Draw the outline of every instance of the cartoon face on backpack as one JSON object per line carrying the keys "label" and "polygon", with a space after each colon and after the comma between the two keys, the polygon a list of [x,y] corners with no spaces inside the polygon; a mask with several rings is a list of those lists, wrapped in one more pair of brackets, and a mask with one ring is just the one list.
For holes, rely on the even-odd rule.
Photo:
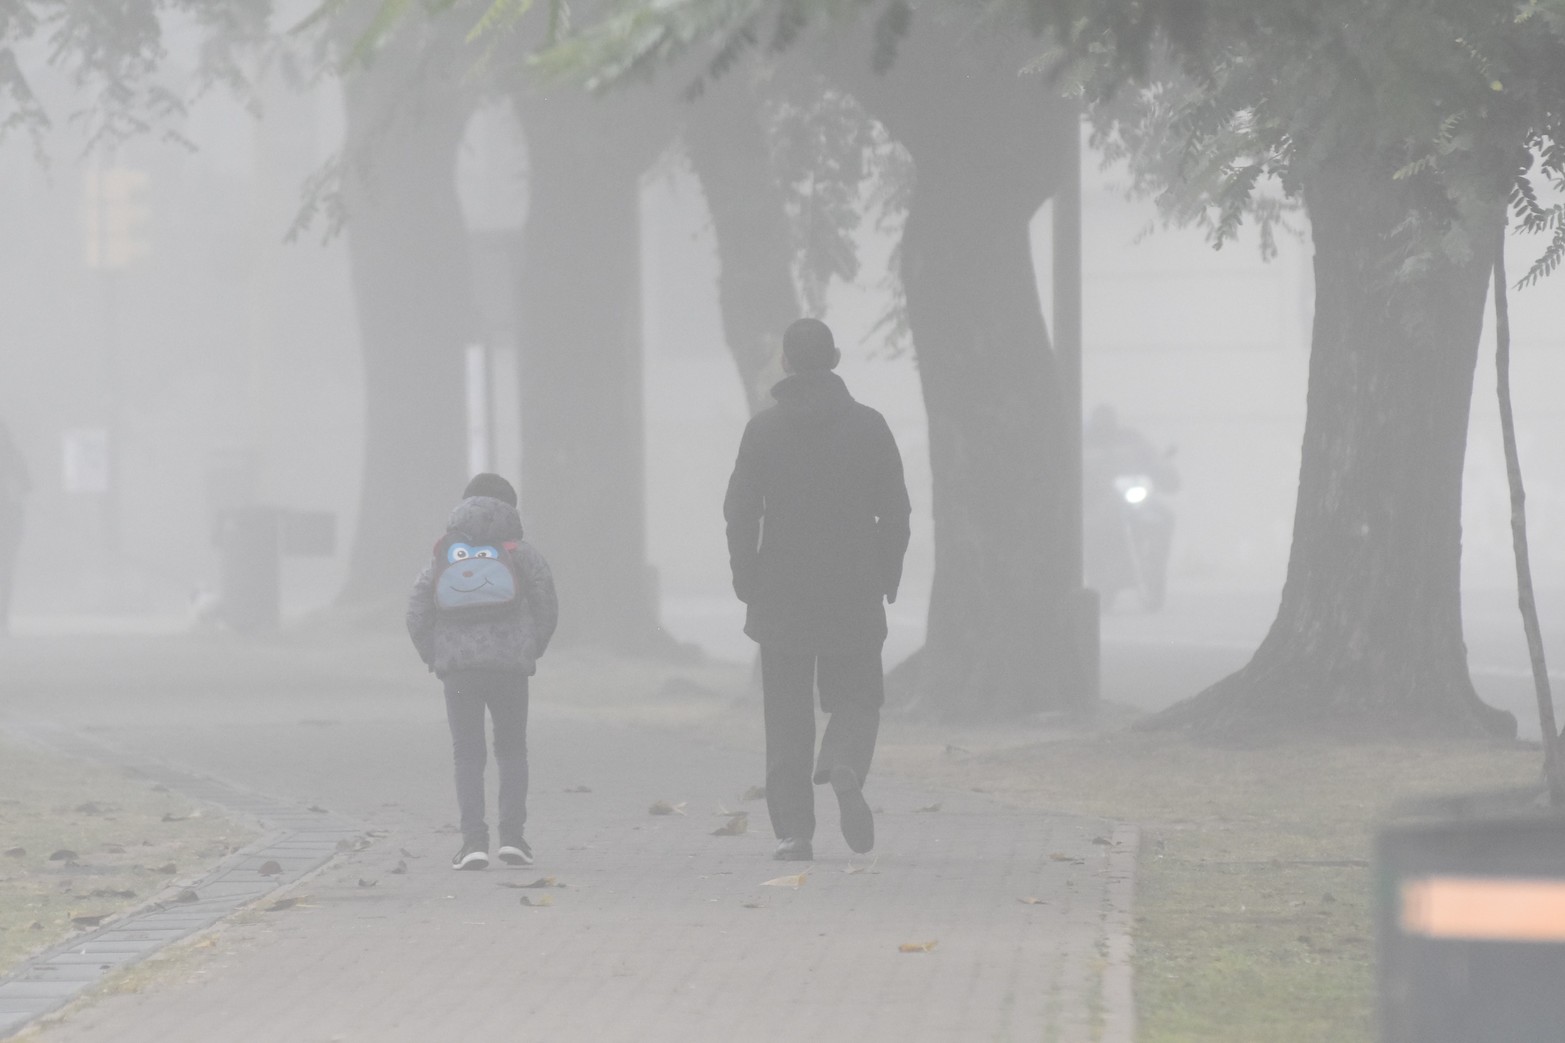
{"label": "cartoon face on backpack", "polygon": [[517,545],[510,542],[498,545],[469,543],[461,534],[452,534],[441,540],[435,547],[435,596],[437,607],[445,611],[468,612],[506,608],[516,603],[518,591],[517,571],[511,556]]}

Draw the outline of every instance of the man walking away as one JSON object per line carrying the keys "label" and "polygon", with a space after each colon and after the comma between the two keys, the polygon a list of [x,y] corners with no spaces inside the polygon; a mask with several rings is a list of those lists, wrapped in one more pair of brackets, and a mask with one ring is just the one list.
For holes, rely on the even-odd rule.
{"label": "man walking away", "polygon": [[8,632],[16,562],[23,530],[25,497],[31,488],[30,478],[23,459],[4,424],[0,422],[0,636]]}
{"label": "man walking away", "polygon": [[[815,820],[812,784],[830,783],[839,801],[842,832],[852,851],[863,853],[874,846],[873,816],[862,791],[873,756],[884,695],[881,653],[887,630],[884,603],[896,601],[908,539],[910,509],[898,447],[881,413],[855,401],[834,369],[841,357],[829,327],[816,319],[801,319],[788,326],[782,343],[786,377],[771,390],[777,403],[753,417],[744,432],[724,505],[735,594],[747,605],[746,633],[760,645],[767,756],[766,795],[780,860],[811,860]],[[815,690],[829,719],[816,760]]]}

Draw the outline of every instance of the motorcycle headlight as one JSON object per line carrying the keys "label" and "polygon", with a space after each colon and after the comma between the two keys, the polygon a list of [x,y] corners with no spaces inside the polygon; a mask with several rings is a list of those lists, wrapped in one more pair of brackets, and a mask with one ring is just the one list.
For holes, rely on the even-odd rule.
{"label": "motorcycle headlight", "polygon": [[1123,495],[1126,502],[1132,504],[1139,504],[1145,501],[1149,495],[1149,491],[1147,487],[1142,485],[1134,485],[1123,490]]}

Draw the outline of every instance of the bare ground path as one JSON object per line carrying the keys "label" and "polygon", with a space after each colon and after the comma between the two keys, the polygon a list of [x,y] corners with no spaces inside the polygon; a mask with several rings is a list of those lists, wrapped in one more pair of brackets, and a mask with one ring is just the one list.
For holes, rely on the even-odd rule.
{"label": "bare ground path", "polygon": [[[851,858],[836,831],[835,803],[823,788],[816,861],[798,888],[763,885],[804,867],[773,862],[763,804],[741,798],[761,777],[758,757],[674,731],[583,712],[568,697],[585,675],[541,676],[530,732],[534,779],[529,836],[539,856],[534,868],[454,874],[447,863],[457,843],[443,713],[437,695],[414,686],[278,683],[236,676],[232,689],[147,684],[148,662],[132,695],[46,682],[42,655],[5,673],[1,712],[16,720],[56,720],[126,749],[286,799],[323,806],[388,835],[291,890],[302,901],[285,911],[244,913],[155,973],[140,973],[136,991],[110,991],[33,1030],[46,1041],[438,1041],[474,1038],[563,1041],[894,1040],[1130,1041],[1129,895],[1134,835],[1103,820],[1011,810],[979,796],[934,790],[880,775],[866,792],[879,813],[876,858]],[[725,810],[750,812],[749,833],[713,836]],[[682,806],[683,814],[649,815],[658,800]],[[521,889],[545,876],[564,886]],[[901,952],[906,943],[930,943],[931,952]]]}

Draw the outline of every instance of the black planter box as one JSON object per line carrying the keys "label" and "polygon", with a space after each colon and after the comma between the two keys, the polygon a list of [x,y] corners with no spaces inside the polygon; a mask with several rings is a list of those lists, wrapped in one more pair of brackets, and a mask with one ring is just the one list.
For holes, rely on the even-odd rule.
{"label": "black planter box", "polygon": [[1565,1040],[1565,817],[1541,814],[1513,814],[1504,816],[1391,824],[1382,829],[1377,843],[1377,888],[1381,1033],[1384,1043],[1560,1043]]}

